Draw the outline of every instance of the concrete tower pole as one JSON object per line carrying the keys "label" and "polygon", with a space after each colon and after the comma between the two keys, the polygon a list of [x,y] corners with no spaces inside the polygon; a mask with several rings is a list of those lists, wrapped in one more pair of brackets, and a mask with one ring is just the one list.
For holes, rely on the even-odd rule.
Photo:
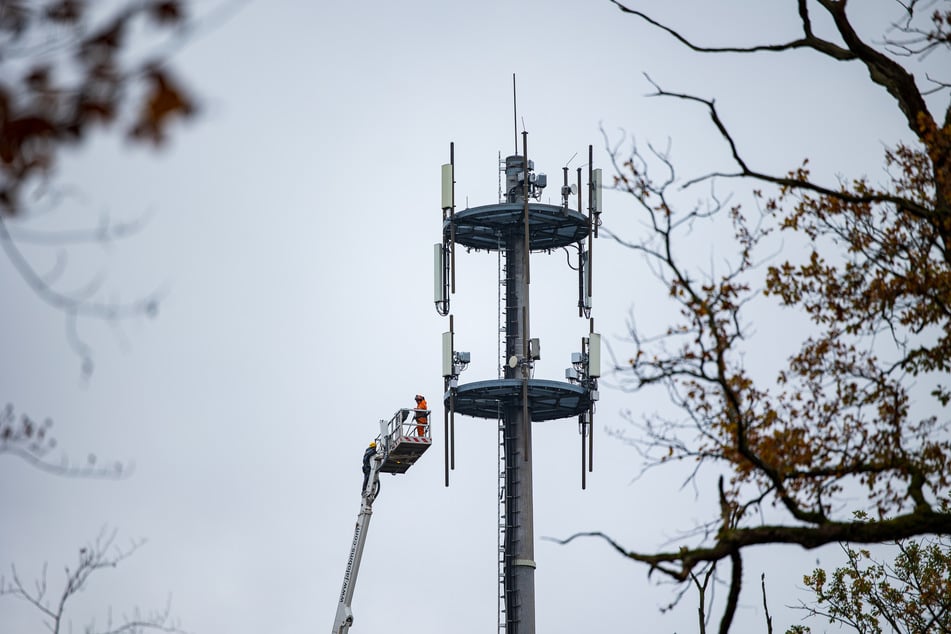
{"label": "concrete tower pole", "polygon": [[[533,508],[532,429],[531,420],[525,420],[525,413],[520,399],[504,407],[506,516],[505,557],[507,634],[535,634],[535,577]],[[506,323],[506,359],[516,358],[523,361],[515,367],[505,366],[505,379],[523,379],[523,373],[528,371],[524,354],[529,326],[525,322],[529,313],[529,290],[527,264],[528,254],[523,225],[517,224],[508,232],[505,243],[506,289],[505,305]],[[522,202],[525,194],[517,179],[520,173],[527,178],[527,166],[523,156],[511,156],[506,159],[507,202]]]}

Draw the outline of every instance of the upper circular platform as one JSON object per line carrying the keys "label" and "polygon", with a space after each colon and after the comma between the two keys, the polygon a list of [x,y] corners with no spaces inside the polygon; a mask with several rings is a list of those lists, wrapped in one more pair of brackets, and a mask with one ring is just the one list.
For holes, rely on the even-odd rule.
{"label": "upper circular platform", "polygon": [[[455,240],[458,244],[478,249],[497,250],[505,247],[506,236],[515,233],[521,235],[524,219],[524,202],[514,202],[474,207],[454,212]],[[531,250],[545,250],[567,246],[585,239],[588,235],[588,218],[578,211],[560,206],[530,202],[528,206],[529,226],[529,241]],[[444,223],[444,236],[448,237],[451,222],[447,219]]]}
{"label": "upper circular platform", "polygon": [[[497,419],[500,415],[500,408],[522,405],[522,379],[497,379],[458,385],[455,397],[455,411],[464,415],[481,418]],[[530,413],[532,421],[543,421],[560,419],[576,416],[590,408],[591,402],[587,392],[582,386],[553,380],[528,379],[528,394]],[[448,408],[449,402],[449,393],[444,394],[444,402]]]}

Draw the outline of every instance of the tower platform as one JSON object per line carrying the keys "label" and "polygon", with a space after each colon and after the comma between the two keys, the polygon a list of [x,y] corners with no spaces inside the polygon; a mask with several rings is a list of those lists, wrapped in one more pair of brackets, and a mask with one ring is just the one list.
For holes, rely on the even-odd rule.
{"label": "tower platform", "polygon": [[[466,416],[491,419],[498,419],[501,411],[507,407],[522,406],[522,379],[497,379],[458,385],[454,399],[455,411]],[[560,381],[539,379],[528,379],[528,397],[531,420],[535,422],[562,419],[576,416],[592,407],[588,392],[582,386]],[[444,398],[447,408],[449,403],[449,393],[445,393]]]}
{"label": "tower platform", "polygon": [[[455,212],[452,220],[446,220],[443,225],[444,237],[449,238],[451,225],[455,226],[454,242],[467,247],[492,251],[505,247],[505,236],[515,232],[521,233],[524,222],[524,202],[513,202],[474,207]],[[534,251],[547,250],[571,245],[587,238],[589,233],[588,217],[578,211],[562,206],[529,202],[528,207],[530,249]]]}

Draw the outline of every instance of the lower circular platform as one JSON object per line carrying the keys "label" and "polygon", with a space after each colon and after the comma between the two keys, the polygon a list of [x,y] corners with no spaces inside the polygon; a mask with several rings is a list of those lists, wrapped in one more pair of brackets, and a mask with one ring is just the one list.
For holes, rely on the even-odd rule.
{"label": "lower circular platform", "polygon": [[[454,406],[457,413],[478,418],[498,419],[501,409],[512,406],[522,406],[522,379],[497,379],[459,385],[456,390]],[[568,418],[579,414],[589,409],[591,404],[588,392],[582,386],[565,382],[540,379],[528,379],[528,397],[531,420],[535,422]],[[444,396],[444,402],[448,408],[450,395],[448,391]]]}
{"label": "lower circular platform", "polygon": [[[523,232],[525,206],[523,202],[495,204],[469,208],[455,212],[452,222],[446,219],[443,229],[446,238],[453,228],[456,243],[469,247],[492,251],[504,247],[504,236],[514,231],[519,233]],[[532,202],[528,204],[530,250],[534,251],[554,249],[576,243],[588,237],[589,228],[587,217],[575,210],[554,205]]]}

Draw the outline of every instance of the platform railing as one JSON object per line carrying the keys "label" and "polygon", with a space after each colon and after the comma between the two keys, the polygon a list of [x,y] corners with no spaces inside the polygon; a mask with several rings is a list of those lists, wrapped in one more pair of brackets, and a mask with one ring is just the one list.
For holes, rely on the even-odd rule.
{"label": "platform railing", "polygon": [[[381,435],[376,439],[378,443],[382,442],[387,451],[396,446],[403,437],[431,438],[429,418],[431,414],[430,410],[414,408],[402,408],[395,413],[389,421],[381,421]],[[416,416],[422,414],[428,422],[423,423],[415,420]]]}

